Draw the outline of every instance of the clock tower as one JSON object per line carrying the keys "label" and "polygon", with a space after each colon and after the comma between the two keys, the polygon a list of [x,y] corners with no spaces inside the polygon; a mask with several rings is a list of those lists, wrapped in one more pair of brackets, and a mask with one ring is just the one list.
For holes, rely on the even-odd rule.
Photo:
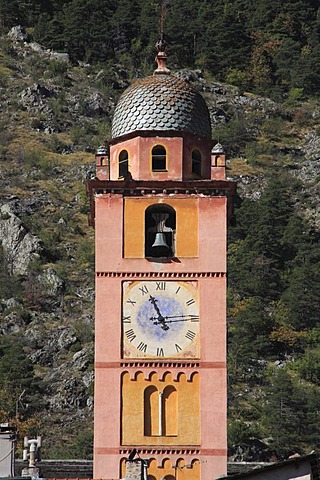
{"label": "clock tower", "polygon": [[226,226],[234,192],[234,183],[225,179],[225,155],[220,144],[213,146],[209,113],[205,101],[187,82],[171,74],[165,65],[166,55],[161,44],[157,57],[158,67],[152,76],[138,80],[123,93],[116,107],[112,125],[112,137],[107,146],[99,149],[96,156],[96,177],[88,183],[91,201],[91,220],[96,232],[95,395],[94,446],[94,478],[107,479],[123,478],[126,474],[126,459],[134,449],[141,458],[148,460],[148,480],[210,480],[226,473]]}

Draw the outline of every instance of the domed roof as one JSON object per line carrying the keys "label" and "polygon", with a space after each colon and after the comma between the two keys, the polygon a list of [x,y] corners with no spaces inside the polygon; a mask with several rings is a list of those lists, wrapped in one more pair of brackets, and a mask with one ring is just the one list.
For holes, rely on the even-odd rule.
{"label": "domed roof", "polygon": [[220,144],[222,143],[217,143],[217,145],[216,143],[212,149],[212,153],[225,153],[225,151],[222,145]]}
{"label": "domed roof", "polygon": [[136,131],[164,131],[168,130],[179,131],[186,131],[204,137],[211,138],[211,128],[209,112],[203,97],[185,81],[167,73],[165,74],[155,74],[139,80],[130,86],[121,96],[115,110],[112,125],[112,139]]}

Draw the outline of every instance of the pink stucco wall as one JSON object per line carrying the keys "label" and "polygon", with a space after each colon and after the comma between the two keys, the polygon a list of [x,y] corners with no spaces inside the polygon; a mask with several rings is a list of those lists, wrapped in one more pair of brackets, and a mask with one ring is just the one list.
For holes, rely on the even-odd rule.
{"label": "pink stucco wall", "polygon": [[[201,463],[201,480],[209,480],[226,473],[226,332],[225,328],[226,286],[226,198],[199,196],[199,254],[197,258],[182,258],[170,263],[151,262],[143,258],[127,259],[123,258],[123,199],[121,195],[110,194],[102,194],[95,197],[96,217],[96,286],[95,401],[94,478],[118,478],[120,474],[119,465],[120,459],[126,456],[121,453],[121,390],[120,386],[121,368],[121,284],[128,274],[131,279],[144,273],[161,273],[185,274],[180,279],[195,279],[199,282],[200,300],[201,357],[195,370],[200,372],[201,419],[201,439],[200,452],[197,457]],[[175,462],[182,454],[169,454],[165,455]],[[147,372],[156,369],[142,366],[140,370]],[[194,457],[185,455],[186,462],[191,462]],[[161,461],[163,455],[151,455]],[[135,367],[127,367],[127,371],[135,371]],[[158,367],[159,372],[163,369]]]}
{"label": "pink stucco wall", "polygon": [[[129,169],[132,176],[135,180],[182,180],[196,178],[200,178],[196,175],[192,174],[191,164],[192,152],[195,148],[201,152],[202,160],[202,166],[201,179],[209,179],[211,176],[211,155],[210,153],[211,141],[191,134],[185,133],[182,137],[164,136],[136,136],[133,138],[126,138],[119,143],[110,144],[110,180],[117,180],[119,176],[118,167],[119,154],[123,150],[127,150],[129,161]],[[156,145],[160,145],[165,148],[167,157],[167,171],[163,172],[153,172],[151,166],[151,156],[152,148]]]}
{"label": "pink stucco wall", "polygon": [[[199,256],[195,258],[182,258],[180,262],[162,263],[149,261],[144,258],[138,259],[128,259],[122,258],[123,246],[123,200],[121,195],[103,194],[95,196],[96,212],[96,272],[199,272],[226,272],[226,197],[199,197]],[[156,202],[158,197],[154,196]]]}

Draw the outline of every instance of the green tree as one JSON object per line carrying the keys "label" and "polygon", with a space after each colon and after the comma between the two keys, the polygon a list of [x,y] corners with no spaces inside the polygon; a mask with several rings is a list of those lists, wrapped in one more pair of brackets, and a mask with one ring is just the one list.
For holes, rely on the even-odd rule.
{"label": "green tree", "polygon": [[64,33],[63,16],[61,13],[57,13],[53,18],[47,13],[41,13],[34,30],[34,36],[37,41],[45,45],[49,48],[56,50],[65,50],[66,46],[65,42]]}
{"label": "green tree", "polygon": [[0,27],[3,32],[5,32],[10,28],[16,25],[21,25],[26,26],[28,22],[28,17],[31,7],[31,1],[25,0],[26,1],[13,0],[9,2],[5,0],[0,0]]}
{"label": "green tree", "polygon": [[114,2],[110,0],[74,0],[64,6],[63,15],[64,35],[69,54],[72,60],[81,60],[87,62],[102,62],[113,57],[113,44],[112,35],[110,35],[110,20],[115,10]]}
{"label": "green tree", "polygon": [[302,451],[300,446],[305,443],[316,446],[318,443],[320,412],[319,408],[320,404],[319,397],[314,389],[307,389],[294,383],[288,373],[283,369],[279,369],[275,371],[270,379],[270,385],[266,391],[266,397],[263,407],[263,424],[269,434],[273,439],[273,445],[276,452],[285,458],[290,454]]}
{"label": "green tree", "polygon": [[311,349],[311,348],[306,350],[305,354],[303,356],[298,362],[298,370],[302,378],[303,378],[317,385],[320,385],[320,350],[315,348]]}
{"label": "green tree", "polygon": [[229,325],[229,352],[233,357],[233,362],[236,362],[237,366],[241,368],[249,362],[253,358],[263,358],[272,354],[272,350],[273,346],[270,342],[269,338],[274,326],[274,320],[269,314],[266,302],[258,297],[252,297],[240,302],[236,302],[230,310]]}
{"label": "green tree", "polygon": [[299,253],[292,265],[292,270],[288,280],[289,284],[287,290],[282,294],[282,299],[288,310],[288,319],[291,325],[298,330],[304,330],[313,328],[319,325],[320,297],[319,299],[320,279],[319,263],[320,261],[320,249],[317,243],[313,243],[309,242],[303,249],[301,248]]}
{"label": "green tree", "polygon": [[40,409],[41,403],[40,397],[41,387],[39,382],[35,376],[32,363],[24,353],[23,346],[18,338],[2,337],[0,339],[0,388],[1,392],[5,392],[5,398],[1,398],[2,421],[15,418],[18,413],[21,418],[27,418],[36,411]]}
{"label": "green tree", "polygon": [[297,232],[292,237],[288,233],[292,233],[291,220],[295,215],[291,198],[292,191],[300,186],[292,181],[290,186],[286,178],[271,178],[267,187],[258,201],[245,200],[237,215],[237,225],[230,230],[230,236],[231,248],[229,258],[230,286],[236,286],[238,293],[242,296],[258,296],[265,299],[274,300],[278,299],[285,286],[283,282],[283,273],[287,264],[295,254],[295,247]]}

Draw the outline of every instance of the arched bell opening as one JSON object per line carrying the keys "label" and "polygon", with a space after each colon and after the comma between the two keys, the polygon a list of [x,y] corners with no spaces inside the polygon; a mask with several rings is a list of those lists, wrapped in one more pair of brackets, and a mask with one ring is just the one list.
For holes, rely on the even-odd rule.
{"label": "arched bell opening", "polygon": [[170,206],[161,204],[152,205],[146,209],[145,216],[145,257],[158,258],[162,257],[169,258],[174,256],[175,252],[175,247],[176,213],[174,209]]}

